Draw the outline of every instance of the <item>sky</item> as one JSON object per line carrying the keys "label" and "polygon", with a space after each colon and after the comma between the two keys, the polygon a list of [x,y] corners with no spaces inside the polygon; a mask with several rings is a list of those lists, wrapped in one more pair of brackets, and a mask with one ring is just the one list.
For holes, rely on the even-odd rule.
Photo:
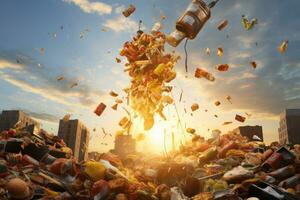
{"label": "sky", "polygon": [[[138,21],[143,20],[142,29],[149,33],[154,23],[160,20],[160,15],[165,15],[166,19],[162,21],[163,27],[162,31],[167,34],[174,30],[175,22],[188,5],[190,0],[42,0],[29,0],[25,1],[13,0],[2,0],[0,9],[0,110],[19,109],[23,110],[42,123],[42,128],[57,135],[58,121],[66,114],[71,114],[72,119],[80,119],[91,131],[89,151],[104,151],[113,148],[113,136],[118,129],[118,122],[127,113],[122,109],[115,111],[110,108],[114,103],[114,99],[107,94],[112,90],[124,96],[122,89],[128,86],[130,79],[123,69],[126,61],[123,57],[121,63],[115,62],[124,43],[132,38],[138,29]],[[300,40],[299,11],[300,1],[296,0],[221,0],[212,10],[211,17],[196,38],[188,42],[188,56],[189,72],[185,74],[183,43],[175,49],[167,46],[167,51],[175,50],[182,58],[176,65],[177,78],[170,84],[175,87],[172,93],[176,102],[165,110],[168,119],[167,123],[157,118],[157,124],[149,133],[145,133],[147,139],[139,144],[144,150],[159,151],[163,148],[163,130],[167,129],[167,139],[173,131],[179,141],[191,137],[182,133],[186,126],[195,128],[197,133],[209,138],[212,130],[219,129],[224,133],[242,125],[263,125],[264,137],[267,143],[278,139],[279,115],[285,108],[300,108],[300,61],[299,54]],[[214,74],[216,81],[212,82],[202,79],[196,79],[193,75],[197,67],[205,69]],[[257,18],[258,23],[252,30],[246,31],[241,24],[241,15],[245,15],[250,19]],[[108,107],[99,118],[92,112],[100,102],[104,102]],[[136,11],[127,19],[122,15],[122,11],[131,4],[136,5]],[[252,115],[243,124],[234,120],[235,114],[245,115],[245,111]],[[217,72],[215,65],[228,63],[230,67],[229,72]],[[283,54],[279,53],[277,47],[285,40],[289,41],[287,51]],[[226,18],[229,23],[223,32],[217,30],[218,24]],[[192,103],[199,103],[200,109],[191,116],[190,107]],[[215,54],[218,47],[224,48],[224,54],[221,58]],[[102,128],[113,135],[103,138]],[[253,69],[250,64],[251,60],[257,62],[257,68]],[[228,94],[232,97],[232,105],[225,99]],[[230,125],[222,126],[224,121],[234,121]],[[178,101],[181,91],[183,91],[183,102]],[[216,100],[221,102],[220,107],[213,106]],[[205,51],[208,47],[212,51],[209,57]],[[57,81],[58,76],[63,76],[65,80]],[[133,134],[138,134],[141,129],[137,128]],[[181,127],[178,123],[178,116],[181,120]],[[75,82],[79,85],[71,88]],[[185,107],[189,113],[183,112]]]}

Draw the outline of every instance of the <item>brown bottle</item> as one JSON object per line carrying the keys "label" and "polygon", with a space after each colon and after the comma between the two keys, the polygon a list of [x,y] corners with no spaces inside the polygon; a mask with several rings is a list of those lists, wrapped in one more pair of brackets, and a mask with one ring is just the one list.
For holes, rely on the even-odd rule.
{"label": "brown bottle", "polygon": [[[193,0],[190,4],[187,9],[179,19],[177,20],[176,25],[176,31],[171,34],[169,40],[167,40],[170,45],[174,46],[175,47],[186,37],[190,39],[194,39],[197,35],[206,22],[210,17],[210,9],[206,4],[206,3],[201,0]],[[172,38],[172,34],[177,37]],[[181,34],[177,33],[181,31]]]}

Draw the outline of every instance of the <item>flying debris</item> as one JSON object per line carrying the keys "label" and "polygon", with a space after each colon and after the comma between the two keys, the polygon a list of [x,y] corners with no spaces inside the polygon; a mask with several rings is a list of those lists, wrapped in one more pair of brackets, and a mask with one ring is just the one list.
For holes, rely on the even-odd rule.
{"label": "flying debris", "polygon": [[72,88],[78,86],[78,84],[79,83],[75,82],[71,84],[70,88]]}
{"label": "flying debris", "polygon": [[117,110],[118,106],[118,103],[117,103],[112,106],[111,107],[113,110]]}
{"label": "flying debris", "polygon": [[40,53],[43,54],[45,53],[45,48],[40,48]]}
{"label": "flying debris", "polygon": [[58,81],[60,81],[64,80],[64,76],[59,76],[55,79]]}
{"label": "flying debris", "polygon": [[125,10],[121,13],[126,17],[128,17],[134,12],[135,12],[136,9],[134,5],[130,4],[132,5],[128,5],[130,6]]}
{"label": "flying debris", "polygon": [[196,103],[195,103],[191,105],[191,109],[193,112],[199,109],[199,105]]}
{"label": "flying debris", "polygon": [[80,33],[80,37],[78,38],[83,39],[84,35],[84,33]]}
{"label": "flying debris", "polygon": [[119,104],[122,104],[123,102],[123,100],[119,98],[120,99],[116,99],[115,102]]}
{"label": "flying debris", "polygon": [[102,114],[106,107],[106,105],[105,104],[101,102],[97,107],[94,112],[97,116],[101,116],[101,114]]}
{"label": "flying debris", "polygon": [[188,128],[187,127],[186,132],[191,134],[195,134],[196,130],[192,128]]}
{"label": "flying debris", "polygon": [[210,48],[206,48],[206,54],[209,55],[211,54],[211,52]]}
{"label": "flying debris", "polygon": [[214,117],[217,118],[218,118],[218,115],[215,114]]}
{"label": "flying debris", "polygon": [[228,71],[229,67],[229,65],[227,64],[220,64],[216,66],[216,69],[219,71],[223,72]]}
{"label": "flying debris", "polygon": [[63,24],[62,26],[61,24],[60,29],[63,30],[64,28]]}
{"label": "flying debris", "polygon": [[224,48],[218,47],[217,50],[217,55],[220,57],[222,57],[224,52],[223,49]]}
{"label": "flying debris", "polygon": [[117,58],[115,58],[117,63],[121,63],[121,59]]}
{"label": "flying debris", "polygon": [[110,91],[109,95],[113,97],[117,97],[118,95],[119,94],[113,91]]}
{"label": "flying debris", "polygon": [[225,122],[221,125],[228,125],[234,123],[231,121],[226,121],[228,122]]}
{"label": "flying debris", "polygon": [[214,104],[216,105],[214,106],[218,106],[222,103],[220,101],[216,101]]}
{"label": "flying debris", "polygon": [[231,96],[228,95],[226,98],[232,105],[232,101],[230,100],[232,100]]}
{"label": "flying debris", "polygon": [[257,65],[258,64],[254,61],[251,61],[250,63],[253,68],[256,69]]}
{"label": "flying debris", "polygon": [[236,114],[235,119],[237,121],[241,122],[245,122],[245,120],[246,118],[240,115]]}
{"label": "flying debris", "polygon": [[102,129],[103,136],[104,134],[103,139],[107,136],[107,134],[104,128],[100,128]]}
{"label": "flying debris", "polygon": [[284,40],[278,48],[278,51],[281,53],[285,53],[286,49],[287,51],[288,44],[288,40],[285,40],[285,42]]}
{"label": "flying debris", "polygon": [[202,69],[198,68],[195,70],[195,72],[194,76],[197,78],[205,78],[210,81],[215,81],[215,77],[210,73]]}
{"label": "flying debris", "polygon": [[243,26],[246,30],[251,30],[254,26],[254,25],[258,23],[258,20],[255,18],[254,18],[250,20],[244,15],[242,15],[242,19],[241,22]]}
{"label": "flying debris", "polygon": [[179,102],[181,102],[183,95],[183,91],[181,91],[179,99]]}
{"label": "flying debris", "polygon": [[165,41],[163,33],[155,34],[140,33],[131,40],[125,43],[120,53],[121,56],[126,56],[128,63],[125,64],[125,72],[127,72],[131,79],[131,86],[125,90],[132,109],[140,116],[144,119],[144,129],[149,130],[154,124],[154,115],[157,114],[163,116],[163,110],[166,104],[172,104],[174,101],[169,95],[165,93],[167,84],[177,77],[174,68],[174,66],[179,57],[173,54],[164,52]]}
{"label": "flying debris", "polygon": [[119,126],[122,126],[120,127],[125,128],[128,124],[130,121],[127,117],[123,117],[119,122],[119,124],[118,122]]}
{"label": "flying debris", "polygon": [[219,27],[217,27],[219,31],[222,31],[228,24],[228,20],[224,20],[217,26]]}

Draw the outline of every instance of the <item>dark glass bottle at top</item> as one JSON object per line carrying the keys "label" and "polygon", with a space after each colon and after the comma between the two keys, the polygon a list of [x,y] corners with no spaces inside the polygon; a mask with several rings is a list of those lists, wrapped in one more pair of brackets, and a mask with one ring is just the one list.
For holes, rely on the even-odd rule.
{"label": "dark glass bottle at top", "polygon": [[206,3],[201,0],[193,0],[190,4],[187,9],[179,19],[177,20],[176,25],[176,30],[170,34],[167,38],[168,43],[172,46],[176,47],[184,38],[193,39],[195,38],[208,19],[210,18],[210,9],[206,4]]}

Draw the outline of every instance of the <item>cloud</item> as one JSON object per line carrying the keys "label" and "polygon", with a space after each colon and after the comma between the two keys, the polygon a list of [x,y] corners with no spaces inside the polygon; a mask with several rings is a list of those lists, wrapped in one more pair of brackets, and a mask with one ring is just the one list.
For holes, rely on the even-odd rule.
{"label": "cloud", "polygon": [[[104,94],[102,91],[96,90],[92,88],[88,85],[84,84],[83,81],[78,81],[78,86],[70,89],[70,84],[76,81],[76,78],[73,78],[66,76],[64,81],[57,81],[56,78],[50,75],[53,73],[50,69],[37,69],[36,67],[32,67],[32,59],[28,57],[28,60],[24,55],[22,67],[17,68],[23,73],[15,73],[15,71],[9,71],[0,73],[0,78],[17,87],[26,92],[27,92],[39,95],[46,99],[62,104],[69,106],[76,106],[90,109],[93,106],[95,106],[100,98],[104,98]],[[4,65],[7,68],[16,68],[17,65],[15,64],[7,58],[2,58],[0,63],[9,63]]]}
{"label": "cloud", "polygon": [[0,59],[0,69],[5,69],[7,68],[11,69],[15,69],[19,70],[23,69],[23,65],[9,61],[10,60]]}
{"label": "cloud", "polygon": [[109,28],[114,31],[117,32],[125,31],[126,32],[134,32],[138,29],[138,25],[139,26],[137,22],[129,18],[125,18],[124,16],[120,16],[114,19],[108,19],[104,24],[105,27]]}
{"label": "cloud", "polygon": [[115,13],[120,14],[127,8],[123,5],[121,5],[115,8]]}
{"label": "cloud", "polygon": [[95,13],[99,15],[110,14],[112,11],[112,6],[109,5],[102,2],[91,2],[88,0],[64,0],[65,2],[72,3],[78,6],[83,11],[87,13]]}
{"label": "cloud", "polygon": [[52,122],[57,123],[60,119],[59,117],[48,113],[40,113],[27,110],[21,109],[19,110],[21,110],[28,115],[34,118],[45,121],[50,122]]}

